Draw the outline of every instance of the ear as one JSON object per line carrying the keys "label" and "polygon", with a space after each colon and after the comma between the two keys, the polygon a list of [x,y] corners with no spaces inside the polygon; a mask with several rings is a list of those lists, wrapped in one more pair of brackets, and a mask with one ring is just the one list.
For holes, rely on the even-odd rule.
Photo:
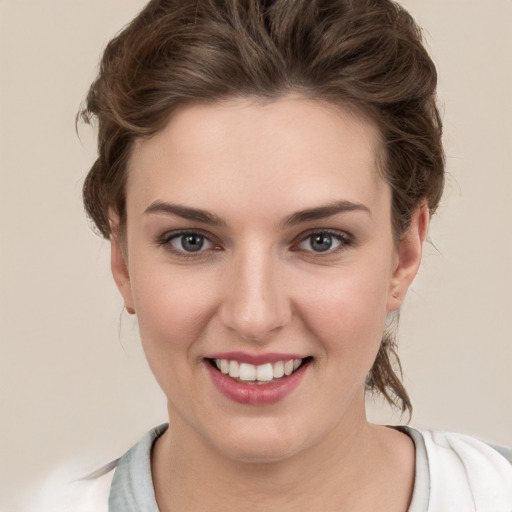
{"label": "ear", "polygon": [[112,216],[110,221],[111,229],[111,235],[110,239],[111,245],[111,268],[114,280],[124,300],[126,311],[131,314],[135,314],[135,311],[132,294],[130,278],[125,254],[126,250],[119,234],[117,217]]}
{"label": "ear", "polygon": [[421,260],[423,244],[427,234],[429,219],[429,211],[427,203],[423,203],[413,214],[410,226],[404,235],[403,235],[398,247],[397,264],[392,276],[388,298],[387,309],[388,313],[394,311],[400,307],[404,300],[408,289],[417,274]]}

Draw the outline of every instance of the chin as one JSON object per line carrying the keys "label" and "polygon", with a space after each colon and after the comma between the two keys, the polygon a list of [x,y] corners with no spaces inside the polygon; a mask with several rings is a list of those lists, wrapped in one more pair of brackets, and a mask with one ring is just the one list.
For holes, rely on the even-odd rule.
{"label": "chin", "polygon": [[249,446],[245,443],[240,446],[236,441],[229,446],[222,450],[222,455],[231,460],[246,463],[274,463],[283,461],[289,459],[299,451],[291,447],[289,442],[267,442],[255,443]]}
{"label": "chin", "polygon": [[236,461],[250,463],[270,463],[283,461],[289,459],[306,448],[308,444],[306,439],[293,429],[280,427],[274,424],[256,424],[250,425],[251,421],[249,419],[243,427],[229,429],[229,436],[224,436],[217,442],[213,442],[217,451],[227,458]]}

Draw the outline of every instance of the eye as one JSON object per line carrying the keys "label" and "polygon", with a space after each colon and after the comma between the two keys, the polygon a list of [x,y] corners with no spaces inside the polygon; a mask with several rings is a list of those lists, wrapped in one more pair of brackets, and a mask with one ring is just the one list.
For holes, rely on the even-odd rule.
{"label": "eye", "polygon": [[202,252],[209,250],[215,247],[213,243],[203,234],[196,232],[181,232],[177,233],[166,234],[161,241],[161,245],[168,245],[174,252],[190,254]]}
{"label": "eye", "polygon": [[340,232],[321,231],[312,233],[309,235],[298,244],[298,249],[317,253],[331,253],[344,248],[351,244],[351,239],[347,234]]}

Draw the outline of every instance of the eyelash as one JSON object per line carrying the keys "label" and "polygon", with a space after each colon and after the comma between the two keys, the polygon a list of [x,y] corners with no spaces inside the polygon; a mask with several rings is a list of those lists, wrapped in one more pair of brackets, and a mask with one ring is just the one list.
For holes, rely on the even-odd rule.
{"label": "eyelash", "polygon": [[211,240],[209,236],[199,230],[184,230],[176,232],[167,232],[157,239],[156,245],[164,247],[171,252],[183,258],[197,258],[203,255],[206,251],[201,248],[197,251],[188,252],[184,250],[180,250],[172,246],[172,240],[178,240],[182,237],[189,236],[193,236],[200,237],[211,244],[214,248],[206,250],[220,250],[220,246]]}
{"label": "eyelash", "polygon": [[[183,258],[197,258],[202,256],[206,252],[210,250],[221,250],[220,246],[210,239],[209,235],[204,233],[199,230],[184,230],[176,232],[166,232],[156,240],[157,245],[164,247],[171,252]],[[354,244],[353,237],[346,232],[327,229],[309,231],[298,236],[293,243],[291,250],[297,252],[301,250],[300,245],[308,241],[312,242],[313,237],[318,236],[327,236],[337,241],[339,245],[333,249],[329,248],[324,251],[305,250],[315,257],[323,257],[341,252]],[[198,251],[187,251],[178,249],[172,246],[171,242],[186,236],[195,236],[200,237],[212,245],[212,247],[205,249],[201,246]]]}
{"label": "eyelash", "polygon": [[291,250],[298,251],[297,247],[309,240],[310,244],[315,236],[327,236],[337,241],[339,245],[333,249],[330,248],[325,251],[306,251],[317,257],[332,255],[347,249],[354,243],[353,237],[344,231],[340,231],[327,229],[323,229],[319,230],[314,230],[304,234],[301,234],[293,245]]}

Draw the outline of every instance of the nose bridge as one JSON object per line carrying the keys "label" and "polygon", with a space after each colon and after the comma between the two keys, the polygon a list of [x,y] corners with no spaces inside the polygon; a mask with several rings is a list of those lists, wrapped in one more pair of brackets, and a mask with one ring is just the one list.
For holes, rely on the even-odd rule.
{"label": "nose bridge", "polygon": [[291,315],[290,307],[285,287],[282,282],[279,270],[280,264],[278,257],[274,254],[271,248],[267,248],[261,243],[254,243],[242,250],[235,256],[228,274],[229,283],[227,287],[228,292],[222,308],[222,318],[225,325],[237,332],[237,334],[245,339],[257,341],[266,339],[269,335],[287,323]]}

